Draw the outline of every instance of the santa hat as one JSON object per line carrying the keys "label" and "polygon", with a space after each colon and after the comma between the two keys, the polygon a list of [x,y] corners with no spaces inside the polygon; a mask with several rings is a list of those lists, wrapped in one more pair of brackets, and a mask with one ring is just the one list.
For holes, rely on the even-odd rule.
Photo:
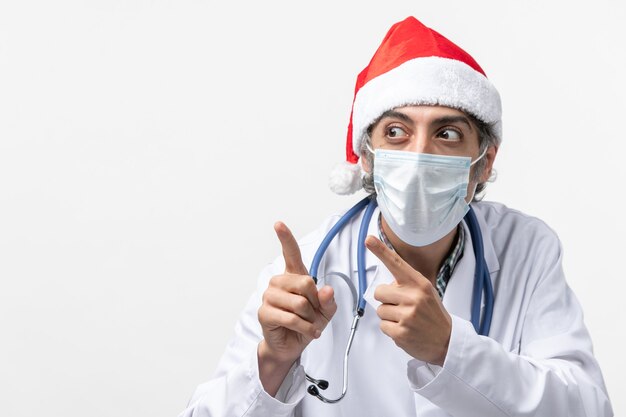
{"label": "santa hat", "polygon": [[336,194],[351,194],[361,188],[361,169],[358,163],[361,143],[368,127],[386,111],[406,105],[439,105],[459,109],[492,126],[497,138],[501,138],[501,104],[498,92],[487,78],[484,71],[470,55],[449,40],[411,16],[392,26],[368,65],[357,77],[354,99],[348,129],[346,149],[346,161],[333,170],[330,180],[330,187]]}

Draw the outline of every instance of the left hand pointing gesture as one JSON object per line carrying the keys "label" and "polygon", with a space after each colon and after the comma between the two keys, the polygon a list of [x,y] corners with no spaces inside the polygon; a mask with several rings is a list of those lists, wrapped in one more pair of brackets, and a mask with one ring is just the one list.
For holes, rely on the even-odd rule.
{"label": "left hand pointing gesture", "polygon": [[396,344],[414,358],[437,365],[443,365],[447,353],[451,332],[451,318],[442,304],[438,294],[431,282],[402,259],[398,254],[391,250],[380,240],[372,236],[368,236],[365,241],[366,247],[384,263],[394,277],[396,282],[389,284],[382,284],[376,287],[374,298],[382,303],[377,309],[377,313],[381,321],[380,327],[384,334],[393,339]]}

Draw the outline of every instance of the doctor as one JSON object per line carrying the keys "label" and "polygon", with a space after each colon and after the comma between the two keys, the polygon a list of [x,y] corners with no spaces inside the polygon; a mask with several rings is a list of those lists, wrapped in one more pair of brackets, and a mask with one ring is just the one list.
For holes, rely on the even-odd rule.
{"label": "doctor", "polygon": [[[353,216],[332,241],[320,264],[316,286],[308,270],[318,246],[341,216],[331,216],[318,230],[297,242],[287,227],[279,222],[274,226],[284,254],[261,273],[256,291],[241,316],[232,339],[212,379],[198,387],[182,416],[551,416],[612,416],[611,406],[577,299],[566,284],[561,263],[561,246],[554,232],[539,220],[499,204],[477,201],[490,176],[501,138],[501,107],[498,93],[471,56],[444,37],[410,17],[392,27],[368,65],[358,76],[348,135],[346,164],[332,175],[331,189],[346,195],[363,187],[379,205],[366,225],[364,312],[350,350],[346,395],[331,405],[311,395],[307,376],[329,382],[316,385],[325,398],[340,398],[344,376],[343,361],[358,297],[357,247],[364,210]],[[482,335],[471,322],[474,274],[479,262],[484,262],[491,281],[495,300],[490,328]],[[470,202],[481,236],[471,233],[466,217]],[[478,303],[480,320],[485,320],[488,308]],[[473,245],[482,238],[482,260]]]}

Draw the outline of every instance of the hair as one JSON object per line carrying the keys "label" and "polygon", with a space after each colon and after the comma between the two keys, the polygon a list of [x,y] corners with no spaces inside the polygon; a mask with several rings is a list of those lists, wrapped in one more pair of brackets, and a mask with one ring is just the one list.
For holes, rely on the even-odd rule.
{"label": "hair", "polygon": [[[370,169],[369,173],[364,173],[362,180],[363,188],[372,198],[376,196],[376,192],[373,179],[374,156],[367,148],[372,148],[371,137],[371,133],[373,129],[381,119],[381,116],[371,124],[368,127],[362,139],[360,146],[360,156],[364,157]],[[501,140],[496,134],[493,124],[486,123],[478,119],[470,114],[466,114],[477,129],[479,138],[479,154],[482,154],[489,146],[499,146]],[[493,182],[496,178],[496,172],[492,168],[492,173],[487,181],[478,183],[473,197],[473,201],[478,201],[482,200],[488,182]],[[471,181],[479,181],[483,175],[487,161],[485,157],[475,163]]]}

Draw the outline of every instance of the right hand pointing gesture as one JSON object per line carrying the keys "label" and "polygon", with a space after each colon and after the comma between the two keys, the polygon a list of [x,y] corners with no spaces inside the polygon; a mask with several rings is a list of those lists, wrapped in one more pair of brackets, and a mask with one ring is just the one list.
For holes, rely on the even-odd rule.
{"label": "right hand pointing gesture", "polygon": [[281,243],[285,264],[285,273],[271,277],[269,285],[263,296],[262,304],[257,314],[262,328],[264,338],[259,345],[258,353],[260,378],[266,391],[271,395],[275,394],[292,364],[298,359],[305,348],[314,338],[318,338],[334,314],[337,308],[332,287],[325,286],[318,290],[302,261],[299,247],[290,230],[281,222],[277,222],[274,227],[276,233]]}

